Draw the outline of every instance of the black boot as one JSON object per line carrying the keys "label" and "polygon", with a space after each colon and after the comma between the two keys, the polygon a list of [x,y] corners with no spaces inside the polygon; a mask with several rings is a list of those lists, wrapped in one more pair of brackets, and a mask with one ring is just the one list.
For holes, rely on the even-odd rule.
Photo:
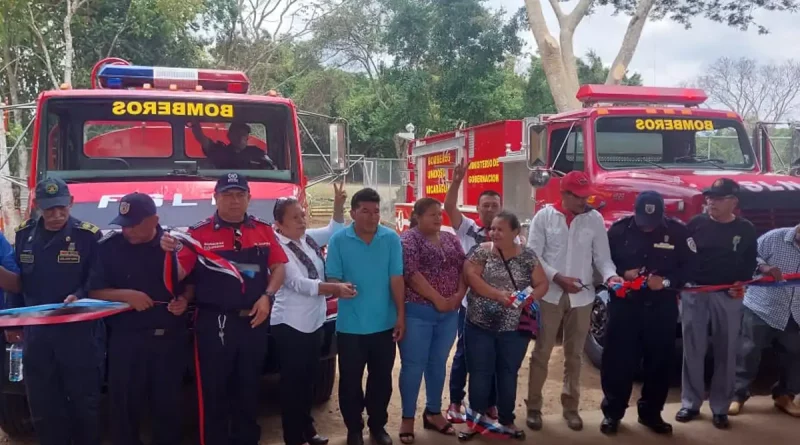
{"label": "black boot", "polygon": [[601,422],[600,429],[601,433],[608,435],[612,435],[617,434],[620,422],[621,421],[607,417],[604,417],[603,421]]}
{"label": "black boot", "polygon": [[645,426],[655,433],[662,435],[671,435],[673,431],[672,425],[664,421],[659,414],[659,416],[649,418],[639,417],[638,421],[640,424]]}

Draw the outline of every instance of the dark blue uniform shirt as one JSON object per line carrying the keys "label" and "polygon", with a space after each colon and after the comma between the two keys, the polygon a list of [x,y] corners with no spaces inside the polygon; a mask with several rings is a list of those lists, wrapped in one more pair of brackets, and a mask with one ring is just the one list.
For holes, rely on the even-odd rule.
{"label": "dark blue uniform shirt", "polygon": [[90,269],[96,258],[99,240],[102,236],[99,228],[93,224],[70,217],[65,225],[60,231],[54,232],[45,229],[43,219],[26,221],[16,229],[15,249],[16,253],[15,257],[20,269],[24,306],[61,303],[72,293],[81,299],[87,297],[85,285]]}
{"label": "dark blue uniform shirt", "polygon": [[680,221],[670,218],[665,219],[664,223],[651,232],[644,232],[638,228],[632,215],[619,220],[612,225],[608,232],[609,241],[612,259],[617,268],[617,274],[622,277],[627,270],[645,268],[647,273],[651,273],[670,280],[670,289],[676,291],[683,287],[691,278],[692,259],[696,251],[696,246],[689,234],[687,227]]}
{"label": "dark blue uniform shirt", "polygon": [[[160,238],[163,231],[159,225],[155,238],[148,243],[138,244],[130,244],[120,232],[111,232],[100,241],[98,260],[92,269],[87,286],[88,290],[113,289],[130,289],[140,291],[148,295],[156,304],[151,308],[144,311],[130,311],[115,315],[106,319],[106,324],[112,332],[118,330],[128,330],[183,329],[187,327],[187,315],[175,316],[167,310],[167,303],[175,297],[165,283],[165,272],[171,274],[175,271],[165,271],[166,254],[160,246]],[[179,295],[181,289],[175,289]]]}

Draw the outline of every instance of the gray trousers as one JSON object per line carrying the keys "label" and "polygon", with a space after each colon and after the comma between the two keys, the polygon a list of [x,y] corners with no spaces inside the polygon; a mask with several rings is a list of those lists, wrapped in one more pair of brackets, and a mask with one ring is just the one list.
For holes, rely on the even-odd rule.
{"label": "gray trousers", "polygon": [[713,414],[727,414],[729,406],[733,398],[736,358],[742,314],[742,300],[731,298],[725,291],[705,293],[682,293],[681,299],[682,309],[681,317],[683,341],[682,386],[681,397],[682,407],[693,410],[699,410],[703,402],[705,391],[705,358],[709,342],[709,323],[711,331],[710,343],[713,349],[714,367],[710,390],[709,404]]}
{"label": "gray trousers", "polygon": [[780,330],[773,328],[747,307],[744,307],[743,312],[739,351],[737,355],[735,391],[736,400],[743,402],[750,397],[750,386],[757,375],[763,350],[769,347],[775,342],[779,344],[780,364],[781,368],[779,380],[772,390],[773,397],[785,395],[793,396],[800,393],[800,329],[796,321],[791,318],[785,330]]}

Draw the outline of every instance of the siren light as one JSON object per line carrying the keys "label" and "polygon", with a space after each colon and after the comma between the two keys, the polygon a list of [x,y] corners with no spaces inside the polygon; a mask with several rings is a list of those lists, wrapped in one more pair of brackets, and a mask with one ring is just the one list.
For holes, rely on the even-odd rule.
{"label": "siren light", "polygon": [[104,65],[97,74],[102,88],[122,89],[131,88],[146,88],[178,90],[210,90],[244,94],[249,90],[249,79],[245,73],[237,71],[143,66],[129,65],[115,65]]}
{"label": "siren light", "polygon": [[603,102],[608,103],[626,103],[669,104],[689,106],[697,106],[705,102],[708,98],[703,90],[695,88],[652,87],[605,85],[595,85],[587,84],[580,87],[576,95],[577,99],[586,106]]}

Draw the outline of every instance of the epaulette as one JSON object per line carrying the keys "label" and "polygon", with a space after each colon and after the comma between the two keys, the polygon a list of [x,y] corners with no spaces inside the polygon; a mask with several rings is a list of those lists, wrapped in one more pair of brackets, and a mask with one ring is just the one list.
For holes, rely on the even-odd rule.
{"label": "epaulette", "polygon": [[121,233],[122,232],[120,232],[116,230],[110,230],[98,241],[100,243],[104,243]]}
{"label": "epaulette", "polygon": [[27,228],[31,227],[34,220],[32,219],[28,219],[21,224],[15,228],[15,232],[18,232]]}
{"label": "epaulette", "polygon": [[201,227],[211,223],[212,222],[212,218],[208,218],[200,221],[194,225],[189,228],[191,229],[197,229]]}
{"label": "epaulette", "polygon": [[266,225],[270,225],[270,223],[256,216],[252,215],[248,215],[251,221],[260,223]]}
{"label": "epaulette", "polygon": [[99,227],[91,223],[85,221],[75,225],[77,228],[88,231],[94,234],[98,233],[101,229]]}

